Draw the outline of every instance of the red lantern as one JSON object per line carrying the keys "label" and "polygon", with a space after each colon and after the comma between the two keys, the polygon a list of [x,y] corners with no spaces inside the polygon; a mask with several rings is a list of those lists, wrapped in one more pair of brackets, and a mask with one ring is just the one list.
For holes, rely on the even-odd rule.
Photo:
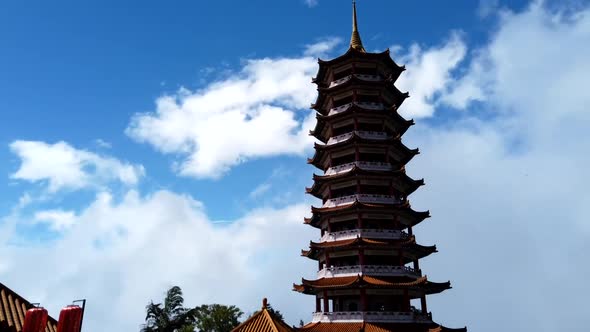
{"label": "red lantern", "polygon": [[76,305],[69,305],[61,310],[60,314],[57,328],[57,332],[80,332],[81,328],[81,323],[83,310],[80,306]]}
{"label": "red lantern", "polygon": [[28,309],[25,315],[25,318],[22,332],[41,332],[45,331],[45,326],[46,328],[48,317],[48,313],[46,309],[39,307]]}

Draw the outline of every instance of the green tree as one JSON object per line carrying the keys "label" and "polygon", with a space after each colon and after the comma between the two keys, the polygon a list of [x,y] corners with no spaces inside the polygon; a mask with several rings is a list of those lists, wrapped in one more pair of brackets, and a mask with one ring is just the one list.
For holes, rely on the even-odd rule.
{"label": "green tree", "polygon": [[184,299],[180,287],[174,286],[168,290],[164,300],[164,304],[160,303],[155,304],[152,300],[146,307],[146,324],[143,325],[141,332],[190,332],[194,331],[195,325],[195,309],[190,309],[184,308]]}
{"label": "green tree", "polygon": [[202,305],[199,307],[195,308],[196,326],[197,330],[201,332],[229,332],[234,328],[239,325],[239,319],[244,313],[234,305],[228,306],[216,304],[212,304],[210,305]]}

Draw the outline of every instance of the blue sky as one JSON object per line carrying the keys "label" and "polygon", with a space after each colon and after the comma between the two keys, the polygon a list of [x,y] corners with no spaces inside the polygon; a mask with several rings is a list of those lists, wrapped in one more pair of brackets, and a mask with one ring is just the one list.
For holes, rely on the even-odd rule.
{"label": "blue sky", "polygon": [[[314,143],[305,133],[313,126],[313,115],[307,107],[316,97],[311,81],[317,69],[316,58],[330,59],[348,48],[351,9],[348,1],[176,1],[172,4],[158,1],[98,1],[82,4],[78,1],[3,1],[0,8],[0,170],[0,280],[32,300],[44,302],[54,316],[68,301],[85,295],[91,305],[85,322],[88,332],[106,330],[102,318],[110,314],[109,331],[132,331],[142,322],[145,303],[160,298],[168,285],[179,284],[185,291],[188,304],[217,303],[237,304],[247,312],[255,311],[264,295],[293,323],[311,318],[312,299],[289,291],[293,282],[313,277],[315,266],[297,255],[317,233],[301,224],[315,200],[303,194],[315,169],[305,164]],[[427,184],[410,197],[417,210],[431,210],[433,217],[416,231],[422,244],[437,244],[440,253],[426,259],[422,267],[434,281],[453,281],[453,289],[428,300],[436,320],[448,326],[468,326],[471,330],[580,331],[590,323],[582,305],[590,291],[587,285],[570,286],[590,272],[581,262],[590,235],[584,213],[590,199],[587,193],[589,158],[584,153],[590,146],[587,79],[590,69],[590,5],[585,1],[358,1],[360,30],[366,49],[379,52],[389,47],[395,61],[408,67],[396,85],[411,95],[400,112],[418,123],[404,137],[405,144],[422,152],[407,168],[411,177],[425,179]],[[106,309],[113,307],[128,308],[112,316]]]}

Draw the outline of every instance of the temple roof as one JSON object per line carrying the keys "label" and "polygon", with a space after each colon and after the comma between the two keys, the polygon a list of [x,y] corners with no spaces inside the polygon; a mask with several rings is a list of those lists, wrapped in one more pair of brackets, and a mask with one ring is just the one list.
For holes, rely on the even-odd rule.
{"label": "temple roof", "polygon": [[324,250],[335,251],[349,250],[355,248],[392,249],[403,248],[402,252],[419,259],[423,258],[437,251],[436,245],[428,246],[417,244],[414,236],[402,239],[393,239],[389,240],[383,239],[373,239],[361,237],[337,241],[321,242],[316,242],[310,241],[310,250],[302,250],[301,255],[312,259],[317,259],[319,254]]}
{"label": "temple roof", "polygon": [[[24,322],[26,311],[34,307],[31,303],[1,283],[0,284],[0,331],[5,332],[21,332]],[[55,332],[57,329],[57,322],[53,317],[48,317],[48,322],[45,331],[48,332]]]}
{"label": "temple roof", "polygon": [[410,206],[409,201],[405,201],[399,204],[392,204],[370,203],[363,203],[356,200],[352,203],[348,204],[344,204],[331,207],[318,207],[312,206],[311,209],[312,213],[327,213],[340,211],[345,210],[352,208],[359,208],[363,207],[370,208],[382,208],[384,207],[395,206],[401,209],[406,208],[411,209]]}
{"label": "temple roof", "polygon": [[406,95],[406,94],[401,92],[393,83],[392,79],[388,78],[382,78],[379,80],[370,80],[364,79],[359,75],[353,74],[342,79],[343,81],[339,84],[329,86],[325,87],[319,87],[317,91],[326,92],[331,92],[346,87],[356,84],[360,84],[364,87],[370,86],[390,89],[393,93],[397,94]]}
{"label": "temple roof", "polygon": [[[408,236],[410,237],[399,239],[372,239],[361,237],[355,237],[357,238],[343,240],[326,242],[316,242],[310,241],[310,248],[339,248],[355,246],[354,247],[360,246],[367,247],[392,247],[390,246],[401,247],[407,245],[412,245],[416,244],[415,236]],[[420,246],[426,248],[436,250],[436,246]]]}
{"label": "temple roof", "polygon": [[317,74],[313,81],[316,82],[323,82],[328,69],[333,66],[344,63],[348,60],[358,60],[379,61],[391,69],[392,75],[392,79],[396,80],[405,69],[405,66],[400,66],[391,59],[389,49],[386,50],[380,53],[368,53],[359,51],[353,48],[349,48],[347,52],[340,56],[331,60],[324,60],[318,59],[319,69]]}
{"label": "temple roof", "polygon": [[273,314],[268,310],[267,301],[266,299],[263,299],[263,305],[262,309],[253,315],[245,321],[231,331],[234,332],[291,332],[295,330],[289,326],[280,319]]}
{"label": "temple roof", "polygon": [[322,144],[314,143],[315,152],[312,158],[308,158],[307,162],[323,170],[326,165],[322,166],[325,157],[327,157],[326,153],[330,152],[335,152],[345,150],[357,146],[360,148],[383,148],[385,153],[386,148],[391,153],[397,153],[397,159],[394,160],[398,163],[406,164],[415,156],[420,153],[419,148],[411,149],[404,145],[401,140],[396,138],[378,139],[363,138],[357,134],[353,134],[348,138],[333,144]]}
{"label": "temple roof", "polygon": [[331,114],[325,115],[318,113],[316,115],[317,122],[313,130],[310,130],[310,134],[325,143],[330,138],[322,136],[330,133],[323,132],[327,124],[331,122],[343,121],[357,117],[383,119],[384,122],[391,121],[391,126],[396,132],[400,136],[404,134],[410,126],[414,124],[414,120],[406,120],[396,111],[396,107],[392,107],[381,112],[373,110],[366,109],[355,103],[351,103],[351,105],[342,111]]}
{"label": "temple roof", "polygon": [[[392,170],[388,171],[364,169],[362,166],[354,165],[351,169],[339,172],[339,173],[328,175],[313,175],[314,184],[310,188],[306,188],[306,192],[315,196],[315,197],[322,198],[320,195],[323,190],[324,185],[336,182],[339,180],[347,180],[352,178],[361,177],[364,179],[387,178],[393,181],[394,188],[408,196],[421,186],[424,185],[424,179],[416,180],[410,178],[405,172],[404,168],[397,170]],[[384,185],[389,182],[384,181]]]}
{"label": "temple roof", "polygon": [[408,205],[398,206],[379,204],[375,204],[361,203],[357,201],[355,203],[331,208],[317,208],[312,206],[312,210],[313,216],[310,218],[305,218],[305,223],[317,227],[319,222],[323,216],[328,216],[364,211],[375,213],[390,213],[409,219],[410,224],[413,226],[419,223],[430,216],[429,211],[418,212],[414,210]]}
{"label": "temple roof", "polygon": [[310,323],[296,330],[303,332],[454,332],[466,332],[467,328],[453,329],[447,328],[434,323],[430,324],[418,323],[420,324],[396,324],[359,322],[357,323],[325,323],[320,322],[316,323]]}
{"label": "temple roof", "polygon": [[320,89],[317,98],[315,102],[311,104],[311,108],[322,114],[326,114],[329,113],[329,109],[324,108],[327,98],[331,95],[336,92],[335,90],[348,87],[350,90],[354,90],[358,89],[367,90],[366,88],[371,87],[379,92],[380,92],[381,101],[390,107],[392,106],[397,107],[401,106],[405,99],[409,98],[409,92],[402,92],[392,84],[384,84],[384,82],[380,82],[372,83],[364,82],[356,86],[357,87],[351,85],[360,81],[361,80],[349,80],[347,83],[341,84],[332,88]]}
{"label": "temple roof", "polygon": [[302,285],[293,284],[294,291],[313,295],[314,291],[326,289],[368,288],[401,289],[422,289],[427,295],[439,293],[447,289],[451,288],[449,281],[441,283],[437,283],[428,281],[426,276],[411,280],[403,279],[399,277],[377,277],[365,275],[359,275],[355,276],[322,278],[315,280],[310,280],[302,279]]}

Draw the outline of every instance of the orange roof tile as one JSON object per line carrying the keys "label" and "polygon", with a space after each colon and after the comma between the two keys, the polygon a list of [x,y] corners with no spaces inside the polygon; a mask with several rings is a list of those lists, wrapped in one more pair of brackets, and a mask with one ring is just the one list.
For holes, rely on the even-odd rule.
{"label": "orange roof tile", "polygon": [[277,317],[270,312],[267,308],[266,303],[267,303],[265,298],[263,301],[263,308],[245,321],[241,324],[232,330],[232,332],[294,332],[294,329],[289,326]]}
{"label": "orange roof tile", "polygon": [[398,277],[390,278],[392,277],[385,277],[355,276],[351,276],[349,277],[343,277],[323,278],[315,280],[310,280],[302,279],[303,285],[319,288],[330,287],[345,287],[350,286],[356,283],[363,283],[368,285],[379,286],[406,287],[409,287],[423,284],[427,282],[427,277],[421,277],[411,281],[400,282],[400,278]]}
{"label": "orange roof tile", "polygon": [[363,275],[355,276],[323,278],[315,280],[310,280],[302,279],[301,285],[293,284],[293,291],[309,294],[313,294],[314,290],[358,287],[362,285],[374,288],[409,288],[420,287],[428,294],[435,294],[451,288],[450,282],[437,283],[428,281],[426,276],[420,277],[414,280],[403,277],[375,277]]}
{"label": "orange roof tile", "polygon": [[[0,284],[0,331],[5,332],[21,332],[24,322],[25,314],[28,309],[33,308],[32,304],[22,297],[1,283]],[[57,329],[57,322],[54,318],[49,317],[45,332],[55,332]]]}
{"label": "orange roof tile", "polygon": [[395,324],[359,322],[360,323],[311,323],[297,330],[301,332],[443,332],[448,331],[467,332],[466,328],[458,329],[451,329],[443,327],[437,324]]}

